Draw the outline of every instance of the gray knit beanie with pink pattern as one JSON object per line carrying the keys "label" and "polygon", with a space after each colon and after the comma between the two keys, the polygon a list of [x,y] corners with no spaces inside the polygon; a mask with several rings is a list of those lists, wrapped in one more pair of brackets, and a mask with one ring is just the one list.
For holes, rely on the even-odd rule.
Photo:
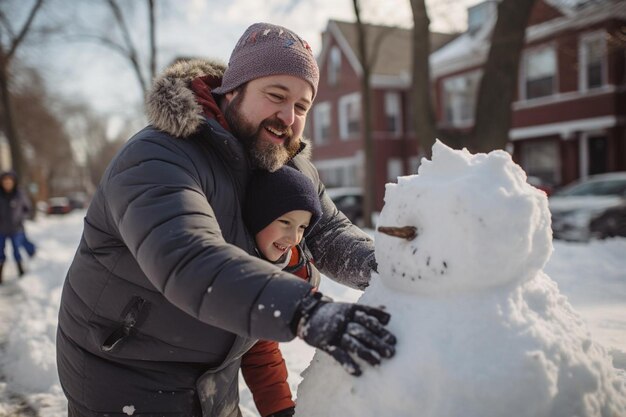
{"label": "gray knit beanie with pink pattern", "polygon": [[312,86],[314,99],[319,81],[319,71],[318,66],[309,44],[289,29],[268,23],[255,23],[246,30],[236,45],[230,57],[228,67],[224,73],[221,86],[211,91],[217,94],[224,94],[233,90],[246,82],[262,77],[274,75],[291,75],[305,80]]}

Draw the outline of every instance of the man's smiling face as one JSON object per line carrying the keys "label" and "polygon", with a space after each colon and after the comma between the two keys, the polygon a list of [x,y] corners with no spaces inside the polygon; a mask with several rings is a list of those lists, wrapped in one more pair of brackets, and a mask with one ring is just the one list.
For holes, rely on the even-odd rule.
{"label": "man's smiling face", "polygon": [[300,148],[301,136],[304,129],[307,112],[312,105],[313,90],[310,84],[302,79],[287,75],[276,75],[256,79],[249,82],[242,88],[226,94],[225,97],[228,102],[225,112],[226,119],[234,135],[244,143],[253,163],[259,168],[271,171],[277,170],[296,154]]}

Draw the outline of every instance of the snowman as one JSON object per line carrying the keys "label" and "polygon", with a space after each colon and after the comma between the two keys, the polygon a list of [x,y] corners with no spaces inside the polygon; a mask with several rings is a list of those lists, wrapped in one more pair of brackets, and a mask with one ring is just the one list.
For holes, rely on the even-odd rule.
{"label": "snowman", "polygon": [[503,151],[472,155],[467,150],[457,151],[438,142],[434,145],[431,160],[423,160],[417,175],[400,177],[397,184],[387,184],[383,207],[374,241],[379,270],[358,302],[375,306],[385,306],[392,318],[388,327],[398,338],[395,357],[374,368],[363,366],[364,374],[357,378],[349,375],[325,353],[317,351],[311,364],[304,372],[297,394],[296,417],[459,417],[626,416],[625,376],[616,371],[607,352],[592,339],[584,323],[552,280],[542,270],[553,250],[547,196],[528,184],[523,170]]}

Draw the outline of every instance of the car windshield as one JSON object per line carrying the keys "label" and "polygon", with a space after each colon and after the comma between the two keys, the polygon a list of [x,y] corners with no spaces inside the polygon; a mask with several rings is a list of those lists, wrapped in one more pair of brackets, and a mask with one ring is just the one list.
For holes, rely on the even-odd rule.
{"label": "car windshield", "polygon": [[626,195],[626,179],[612,179],[610,180],[594,180],[577,184],[566,188],[555,194],[559,196],[607,196],[614,195],[621,196]]}

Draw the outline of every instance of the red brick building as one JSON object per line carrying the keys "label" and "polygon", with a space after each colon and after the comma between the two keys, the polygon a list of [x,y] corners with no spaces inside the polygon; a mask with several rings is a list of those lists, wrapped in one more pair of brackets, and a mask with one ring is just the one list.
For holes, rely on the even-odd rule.
{"label": "red brick building", "polygon": [[[314,161],[324,182],[328,187],[361,186],[364,178],[364,157],[361,133],[361,103],[360,80],[362,70],[357,57],[357,33],[355,24],[331,20],[324,33],[322,50],[318,60],[320,67],[320,82],[314,106],[309,115],[307,134],[314,142]],[[372,126],[375,151],[377,202],[378,208],[382,207],[384,184],[408,172],[414,172],[418,163],[418,143],[407,121],[408,101],[407,96],[411,81],[411,31],[406,29],[367,25],[369,50],[379,51],[371,75],[372,99]],[[431,37],[431,49],[436,50],[451,40],[457,35],[433,33]]]}
{"label": "red brick building", "polygon": [[[626,170],[626,2],[611,0],[563,1],[537,0],[526,34],[526,45],[521,58],[517,98],[513,104],[513,124],[509,137],[514,158],[528,173],[555,187],[595,173]],[[318,95],[310,116],[309,135],[314,141],[314,160],[327,186],[360,186],[363,178],[363,156],[360,132],[360,66],[356,57],[356,29],[353,23],[330,21],[323,37],[323,48],[319,58],[321,77]],[[380,53],[372,74],[372,116],[376,162],[377,207],[381,208],[385,184],[398,176],[416,172],[420,157],[419,143],[408,120],[411,114],[409,94],[411,63],[410,31],[401,29],[368,26],[370,44],[381,33],[387,33],[380,44]],[[431,70],[438,122],[442,127],[465,129],[472,126],[476,94],[481,75],[481,68],[487,56],[491,31],[496,17],[496,1],[486,1],[468,9],[468,31],[459,36],[432,34]]]}

